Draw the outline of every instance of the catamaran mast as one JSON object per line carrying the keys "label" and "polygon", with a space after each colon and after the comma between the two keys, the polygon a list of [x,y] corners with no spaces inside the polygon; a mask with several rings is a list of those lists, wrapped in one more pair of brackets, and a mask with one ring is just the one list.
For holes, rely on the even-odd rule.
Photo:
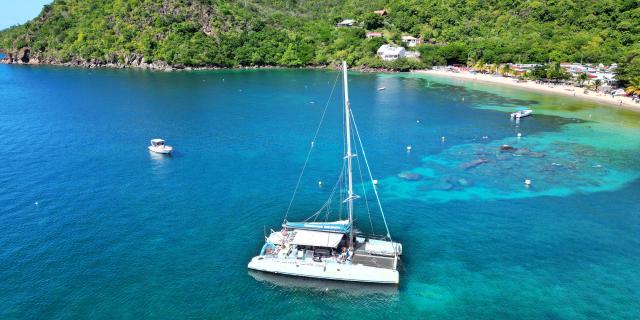
{"label": "catamaran mast", "polygon": [[352,176],[352,163],[351,159],[352,157],[351,148],[350,115],[350,105],[348,91],[347,66],[346,60],[342,62],[343,69],[344,91],[345,116],[346,134],[346,152],[348,179],[348,195],[347,200],[348,212],[348,216],[350,228],[349,249],[353,251],[353,239],[354,235],[353,216],[353,202],[354,198]]}

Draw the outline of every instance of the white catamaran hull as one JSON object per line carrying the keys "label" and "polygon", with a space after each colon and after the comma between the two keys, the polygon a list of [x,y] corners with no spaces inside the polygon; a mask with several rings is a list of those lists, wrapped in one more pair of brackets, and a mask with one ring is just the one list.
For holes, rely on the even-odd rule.
{"label": "white catamaran hull", "polygon": [[268,258],[260,256],[256,256],[248,263],[248,268],[254,270],[278,274],[322,279],[346,281],[387,284],[399,284],[399,274],[397,270],[372,267],[361,265],[346,264],[331,262],[319,262],[295,260],[290,259]]}

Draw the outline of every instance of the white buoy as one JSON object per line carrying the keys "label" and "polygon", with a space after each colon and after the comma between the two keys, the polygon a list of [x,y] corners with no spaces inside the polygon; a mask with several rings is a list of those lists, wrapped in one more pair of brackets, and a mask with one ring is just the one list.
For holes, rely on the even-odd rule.
{"label": "white buoy", "polygon": [[532,182],[530,179],[526,179],[524,182],[527,187],[530,186],[531,186]]}
{"label": "white buoy", "polygon": [[35,206],[39,206],[39,204],[37,200],[35,203],[34,201]]}
{"label": "white buoy", "polygon": [[482,139],[487,139],[490,137],[487,136],[483,136]]}
{"label": "white buoy", "polygon": [[322,181],[318,181],[318,186],[321,187],[322,187],[323,183]]}
{"label": "white buoy", "polygon": [[446,139],[445,136],[442,136],[441,138],[441,142],[443,142],[444,143]]}
{"label": "white buoy", "polygon": [[416,124],[417,122],[419,125],[420,121],[421,120],[416,120]]}
{"label": "white buoy", "polygon": [[517,137],[520,138],[521,138],[522,134],[521,133],[517,133]]}
{"label": "white buoy", "polygon": [[407,152],[410,152],[412,150],[412,146],[410,145],[409,144],[406,148]]}
{"label": "white buoy", "polygon": [[378,185],[378,180],[376,179],[374,179],[373,182],[374,185]]}

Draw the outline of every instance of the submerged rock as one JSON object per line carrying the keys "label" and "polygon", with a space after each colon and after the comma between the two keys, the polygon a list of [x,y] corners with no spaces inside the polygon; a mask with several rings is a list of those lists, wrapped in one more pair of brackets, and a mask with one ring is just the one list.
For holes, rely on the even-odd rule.
{"label": "submerged rock", "polygon": [[513,152],[517,150],[518,149],[509,145],[504,144],[499,147],[499,150],[502,152]]}
{"label": "submerged rock", "polygon": [[437,183],[429,187],[425,186],[418,190],[425,191],[433,190],[444,191],[461,190],[468,187],[473,186],[473,182],[465,178],[454,177],[450,176],[451,177],[446,177],[442,179]]}
{"label": "submerged rock", "polygon": [[404,180],[411,181],[417,181],[422,179],[423,177],[422,175],[415,173],[408,172],[404,172],[399,174],[398,173],[398,177]]}
{"label": "submerged rock", "polygon": [[517,149],[514,153],[514,154],[527,156],[535,158],[541,158],[545,157],[545,154],[537,152],[531,151],[530,149],[526,148],[520,148],[522,149]]}
{"label": "submerged rock", "polygon": [[473,182],[469,180],[464,178],[461,178],[457,180],[457,184],[462,187],[468,187],[473,185]]}
{"label": "submerged rock", "polygon": [[485,163],[489,162],[489,160],[482,158],[481,159],[477,159],[466,163],[461,164],[461,168],[467,170],[475,167]]}
{"label": "submerged rock", "polygon": [[453,184],[446,181],[443,181],[438,184],[434,185],[433,188],[435,190],[448,191],[452,190],[455,186]]}

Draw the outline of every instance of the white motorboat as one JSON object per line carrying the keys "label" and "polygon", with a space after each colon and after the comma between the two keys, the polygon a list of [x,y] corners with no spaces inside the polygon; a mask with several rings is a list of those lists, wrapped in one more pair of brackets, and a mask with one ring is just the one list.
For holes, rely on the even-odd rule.
{"label": "white motorboat", "polygon": [[[341,158],[342,168],[329,198],[319,210],[302,222],[291,222],[287,220],[297,191],[304,172],[303,168],[280,230],[271,232],[265,239],[261,252],[248,263],[248,269],[277,274],[310,278],[381,284],[399,284],[398,264],[403,245],[392,240],[378,195],[376,184],[371,172],[350,105],[348,93],[347,66],[343,61],[344,111],[344,144],[345,156]],[[354,200],[358,199],[367,201],[366,189],[372,190],[377,204],[376,209],[381,214],[385,232],[376,236],[362,233],[356,230],[354,224]],[[356,159],[353,164],[369,175],[370,184],[366,186],[362,180],[363,198],[353,193],[352,159]],[[375,208],[367,202],[365,207],[371,220],[371,212],[368,208]],[[312,141],[309,153],[313,150],[318,131]],[[343,211],[347,215],[346,219],[340,219]],[[329,219],[333,215],[339,215],[337,220]],[[352,142],[355,146],[355,153],[352,152]],[[323,216],[325,221],[316,221]],[[374,223],[370,223],[372,234]],[[361,167],[360,157],[364,160]],[[364,215],[360,221],[365,221]]]}
{"label": "white motorboat", "polygon": [[533,113],[533,110],[526,108],[519,108],[518,110],[512,113],[511,114],[511,118],[517,118],[517,119],[529,116],[530,115]]}
{"label": "white motorboat", "polygon": [[156,153],[165,154],[169,154],[172,152],[173,148],[174,147],[166,145],[164,140],[162,139],[152,139],[149,146],[148,147],[149,150]]}

